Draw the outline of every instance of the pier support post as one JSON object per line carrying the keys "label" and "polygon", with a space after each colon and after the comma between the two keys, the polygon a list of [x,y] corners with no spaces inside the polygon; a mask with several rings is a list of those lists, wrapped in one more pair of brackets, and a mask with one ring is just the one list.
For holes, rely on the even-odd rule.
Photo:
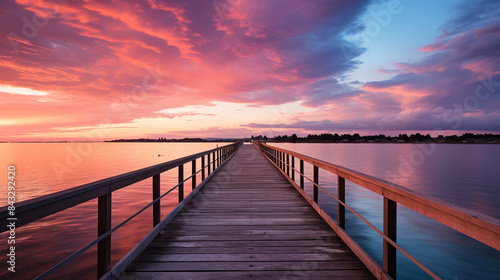
{"label": "pier support post", "polygon": [[[338,212],[337,222],[340,227],[345,230],[345,206],[340,203],[338,203],[338,209],[337,214]],[[338,176],[338,197],[339,201],[341,201],[345,203],[345,178]]]}
{"label": "pier support post", "polygon": [[[109,193],[98,197],[98,226],[97,233],[99,237],[104,234],[111,229],[111,193]],[[103,275],[110,269],[111,265],[111,236],[109,236],[98,242],[97,254],[97,265],[98,279]]]}
{"label": "pier support post", "polygon": [[319,184],[319,168],[316,166],[314,166],[313,171],[314,183],[317,184],[313,186],[313,194],[314,200],[317,204],[318,202],[318,189],[317,185]]}
{"label": "pier support post", "polygon": [[[397,219],[397,203],[394,201],[384,197],[384,208],[383,212],[384,226],[384,234],[395,242],[396,242],[396,237],[397,229],[396,225]],[[396,248],[394,247],[385,240],[383,242],[383,267],[386,272],[394,279],[396,279]]]}
{"label": "pier support post", "polygon": [[[158,201],[153,204],[153,227],[155,226],[160,222],[161,218],[161,208],[160,201]],[[160,174],[158,174],[153,176],[153,181],[152,188],[153,188],[152,192],[153,196],[153,200],[157,199],[160,195]]]}
{"label": "pier support post", "polygon": [[178,198],[179,204],[184,198],[184,183],[180,183],[184,180],[184,171],[183,164],[180,164],[178,168],[178,181],[180,184],[178,188]]}

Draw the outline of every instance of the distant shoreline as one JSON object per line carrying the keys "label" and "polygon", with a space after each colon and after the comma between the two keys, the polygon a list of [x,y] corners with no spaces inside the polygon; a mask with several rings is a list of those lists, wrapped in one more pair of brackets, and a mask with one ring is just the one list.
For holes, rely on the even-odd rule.
{"label": "distant shoreline", "polygon": [[200,137],[176,139],[158,138],[118,139],[103,141],[35,141],[23,142],[19,141],[5,142],[0,143],[207,143],[236,142],[238,141],[249,142],[253,140],[264,141],[271,143],[354,143],[359,144],[368,143],[387,144],[385,143],[400,144],[406,144],[410,143],[417,144],[433,143],[442,144],[500,144],[500,135],[490,134],[481,134],[465,133],[460,136],[455,135],[431,137],[429,134],[423,135],[419,133],[409,135],[405,134],[399,134],[399,136],[386,136],[382,134],[361,136],[357,133],[353,134],[337,134],[325,133],[323,134],[310,134],[305,137],[298,137],[295,133],[290,136],[286,135],[280,135],[270,138],[261,135],[241,138],[200,138]]}

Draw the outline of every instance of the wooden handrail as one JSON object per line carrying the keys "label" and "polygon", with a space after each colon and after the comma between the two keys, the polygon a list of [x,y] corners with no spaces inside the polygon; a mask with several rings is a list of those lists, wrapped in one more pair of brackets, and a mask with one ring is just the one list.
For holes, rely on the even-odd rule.
{"label": "wooden handrail", "polygon": [[[17,203],[15,212],[17,220],[15,226],[21,226],[61,211],[106,194],[113,192],[117,190],[174,168],[198,158],[217,151],[223,147],[217,148],[191,155],[137,170],[112,177],[107,178],[65,190]],[[2,225],[7,223],[8,211],[8,206],[0,207],[0,218]],[[0,230],[1,233],[9,229],[4,225]],[[224,147],[233,146],[238,143],[234,143]]]}
{"label": "wooden handrail", "polygon": [[287,153],[299,159],[344,178],[352,182],[394,201],[460,232],[469,236],[497,250],[500,250],[500,220],[484,214],[441,200],[429,196],[390,182],[350,169],[284,149],[260,143],[260,145],[274,149],[284,153]]}
{"label": "wooden handrail", "polygon": [[[307,162],[313,166],[313,179],[306,178],[313,183],[314,197],[312,201],[317,204],[318,200],[318,187],[324,191],[327,191],[319,185],[318,167],[338,176],[338,197],[334,197],[331,193],[326,192],[338,201],[338,212],[337,223],[340,228],[345,228],[345,180],[348,180],[371,191],[383,196],[384,200],[384,268],[394,279],[396,272],[396,261],[395,246],[399,247],[396,242],[396,205],[400,204],[437,221],[446,226],[451,228],[495,249],[500,251],[500,220],[478,212],[413,191],[407,188],[357,171],[314,158],[295,152],[281,148],[268,145],[259,141],[254,141],[254,145],[281,169],[282,173],[289,176],[289,167],[288,156],[292,156],[293,162],[295,158],[300,159],[300,171],[295,169],[292,161],[292,176],[296,170],[300,176],[300,188],[304,189],[304,172],[303,163]],[[426,272],[431,273],[424,268]]]}
{"label": "wooden handrail", "polygon": [[[98,244],[97,271],[98,269],[98,279],[110,269],[111,261],[111,233],[151,205],[153,206],[153,227],[160,223],[160,199],[178,186],[179,204],[184,198],[183,185],[186,180],[191,179],[193,190],[196,186],[196,174],[202,172],[202,180],[200,184],[204,184],[206,167],[210,176],[210,167],[212,163],[213,171],[235,152],[242,142],[231,144],[170,161],[83,185],[37,198],[17,203],[15,211],[16,228],[98,197],[98,238],[86,246],[36,278],[42,279],[86,250],[93,244]],[[148,178],[153,177],[152,184],[153,202],[115,227],[111,230],[111,198],[112,192]],[[176,167],[180,170],[178,176],[179,184],[160,197],[160,174]],[[0,207],[0,221],[3,226],[0,232],[8,230],[7,225],[9,214],[8,206]],[[192,161],[192,175],[185,179],[183,178],[184,172],[183,165]],[[196,171],[196,158],[202,158],[201,171]],[[207,165],[203,164],[205,156],[207,156]],[[214,156],[210,162],[210,154]]]}

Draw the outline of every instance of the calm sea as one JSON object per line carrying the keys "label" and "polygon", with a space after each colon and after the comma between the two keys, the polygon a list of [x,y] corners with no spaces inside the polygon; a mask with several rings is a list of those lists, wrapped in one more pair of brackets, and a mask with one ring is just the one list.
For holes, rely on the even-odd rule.
{"label": "calm sea", "polygon": [[[500,145],[461,145],[365,144],[277,144],[275,145],[356,170],[370,175],[389,180],[419,192],[469,208],[500,219]],[[16,164],[16,198],[18,202],[148,166],[216,147],[215,143],[91,143],[17,144],[0,144],[0,163],[6,174],[0,177],[1,185],[7,186],[7,167],[11,164]],[[465,236],[454,232],[426,217],[399,206],[398,211],[398,243],[425,265],[444,279],[500,279],[500,253]],[[5,240],[0,258],[0,278],[31,279],[95,239],[97,234],[96,214],[97,202],[93,200],[17,229],[16,234],[16,274],[8,272],[6,262],[6,233],[0,234],[0,240]],[[143,181],[113,193],[113,226],[134,213],[152,200],[151,179]],[[153,227],[150,209],[113,234],[112,240],[113,264],[117,261],[141,239]],[[346,188],[346,201],[354,208],[380,229],[382,228],[382,198],[348,182]],[[355,216],[347,213],[346,222],[347,232],[357,240],[377,261],[381,261],[382,239]],[[96,248],[93,248],[62,269],[50,279],[93,279],[96,274],[95,262]],[[426,275],[402,256],[398,256],[398,279],[427,279]],[[162,216],[166,215],[177,203],[177,195],[174,191],[162,201]],[[164,191],[176,184],[176,170],[162,174],[161,186]],[[336,205],[332,199],[320,193],[320,205],[335,217]],[[335,191],[336,177],[320,171],[320,183]],[[0,205],[6,205],[7,190],[0,192]],[[306,165],[306,174],[312,174],[312,167]],[[311,193],[311,186],[306,184],[306,190]],[[185,196],[190,191],[187,186]]]}

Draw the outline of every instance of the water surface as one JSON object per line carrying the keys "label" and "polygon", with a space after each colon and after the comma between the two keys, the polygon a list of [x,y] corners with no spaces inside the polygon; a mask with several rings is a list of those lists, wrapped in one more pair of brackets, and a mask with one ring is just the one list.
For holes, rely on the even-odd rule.
{"label": "water surface", "polygon": [[[282,147],[394,182],[424,194],[457,204],[500,219],[500,145],[435,145],[434,149],[427,145],[401,144],[274,144]],[[17,182],[16,197],[18,202],[163,162],[216,147],[216,143],[92,143],[22,144],[0,143],[1,165],[6,174],[9,163],[17,166]],[[437,274],[445,279],[500,279],[500,253],[406,208],[398,206],[398,243]],[[16,229],[16,279],[30,279],[49,268],[96,238],[97,201],[93,200]],[[113,211],[112,222],[115,226],[151,201],[151,178],[113,193]],[[112,235],[113,264],[117,261],[137,243],[152,227],[152,210],[148,210]],[[382,227],[382,198],[356,185],[347,183],[346,190],[346,201],[381,230]],[[381,261],[382,239],[353,215],[347,212],[347,230],[376,260]],[[70,263],[50,279],[94,279],[96,274],[96,247]],[[402,256],[398,256],[398,279],[428,279],[426,275]],[[162,192],[175,185],[177,180],[177,169],[161,175]],[[163,218],[177,203],[177,192],[172,192],[162,203],[162,214]],[[336,177],[320,171],[320,182],[336,194]],[[332,199],[320,193],[320,203],[332,216],[336,218],[336,204]],[[0,278],[12,277],[6,266],[1,266]],[[6,205],[6,192],[0,192],[0,205]],[[6,264],[6,253],[1,253],[0,262]],[[6,185],[7,176],[0,176],[1,185]],[[306,172],[310,177],[313,168],[306,164]],[[2,233],[0,240],[6,240],[6,233]],[[189,193],[190,187],[185,187],[185,196]],[[312,187],[308,184],[306,189],[310,194]],[[186,177],[191,168],[185,167]]]}

